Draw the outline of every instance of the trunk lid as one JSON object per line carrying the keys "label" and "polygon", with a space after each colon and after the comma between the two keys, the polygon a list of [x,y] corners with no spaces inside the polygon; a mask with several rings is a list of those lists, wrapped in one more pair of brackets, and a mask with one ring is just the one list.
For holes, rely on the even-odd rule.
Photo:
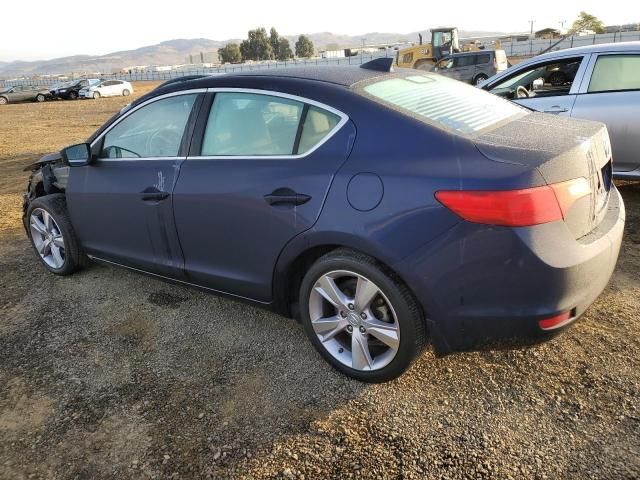
{"label": "trunk lid", "polygon": [[535,112],[475,136],[474,141],[479,151],[492,161],[522,165],[537,169],[549,185],[584,177],[590,185],[590,193],[576,201],[565,217],[566,224],[577,239],[584,236],[597,227],[605,214],[612,182],[611,150],[608,132],[605,125],[597,122],[560,117]]}

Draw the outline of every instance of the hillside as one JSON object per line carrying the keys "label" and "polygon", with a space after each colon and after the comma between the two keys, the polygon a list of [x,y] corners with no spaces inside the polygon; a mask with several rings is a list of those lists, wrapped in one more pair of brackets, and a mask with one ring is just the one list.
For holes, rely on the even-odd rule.
{"label": "hillside", "polygon": [[[163,65],[184,63],[190,54],[197,55],[201,52],[211,52],[230,42],[237,42],[241,40],[235,39],[221,41],[202,38],[195,39],[177,39],[135,49],[115,52],[104,55],[78,55],[38,61],[24,61],[0,62],[0,78],[7,78],[24,75],[52,74],[76,72],[83,73],[109,72],[133,65]],[[378,44],[402,41],[415,41],[418,36],[418,31],[406,34],[373,32],[355,36],[333,34],[329,32],[319,32],[308,35],[317,49],[324,49],[328,45],[343,48],[360,46],[363,38],[367,44]],[[495,32],[460,31],[460,37],[501,35]],[[286,35],[293,47],[298,35]]]}

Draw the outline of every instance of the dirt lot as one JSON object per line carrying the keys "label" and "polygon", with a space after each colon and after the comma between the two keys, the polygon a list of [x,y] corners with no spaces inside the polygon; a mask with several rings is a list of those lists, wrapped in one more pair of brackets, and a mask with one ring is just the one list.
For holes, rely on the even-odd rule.
{"label": "dirt lot", "polygon": [[365,385],[336,374],[314,351],[297,323],[252,307],[108,267],[93,266],[67,279],[47,274],[32,252],[20,224],[20,195],[28,176],[20,169],[34,158],[85,138],[126,101],[117,99],[0,106],[0,471],[0,479],[59,478],[69,479],[121,478],[525,478],[626,479],[640,477],[640,184],[621,185],[628,212],[626,236],[618,267],[608,289],[571,330],[543,345],[513,350],[497,349],[457,354],[436,360],[428,351],[402,379],[383,385]]}

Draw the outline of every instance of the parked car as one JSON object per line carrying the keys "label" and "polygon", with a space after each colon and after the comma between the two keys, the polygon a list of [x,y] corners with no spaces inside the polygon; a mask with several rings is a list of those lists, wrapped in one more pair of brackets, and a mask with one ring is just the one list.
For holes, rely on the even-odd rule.
{"label": "parked car", "polygon": [[73,100],[79,98],[79,93],[82,89],[86,89],[91,87],[91,86],[99,84],[102,81],[99,79],[81,79],[62,84],[57,88],[51,90],[51,95],[55,97],[69,100]]}
{"label": "parked car", "polygon": [[[528,110],[476,88],[439,75],[411,70],[390,71],[393,59],[377,59],[361,67],[337,66],[264,70],[175,82],[150,92],[119,112],[86,141],[35,162],[24,200],[24,224],[39,260],[53,274],[68,275],[82,266],[87,258],[259,304],[300,320],[315,349],[337,370],[361,380],[379,382],[399,376],[420,352],[429,337],[439,354],[470,347],[481,341],[505,337],[540,337],[574,322],[604,289],[614,269],[621,243],[625,215],[622,200],[611,180],[610,141],[602,123],[560,118]],[[249,328],[240,321],[234,328]]]}
{"label": "parked car", "polygon": [[485,50],[460,53],[456,53],[441,60],[434,66],[433,71],[441,75],[447,76],[468,83],[476,85],[481,83],[497,73],[504,71],[508,68],[508,62],[506,54],[503,50],[500,49],[496,50]]}
{"label": "parked car", "polygon": [[637,120],[640,109],[640,42],[603,44],[557,51],[538,56],[516,65],[484,82],[481,87],[489,92],[512,100],[531,109],[563,116],[601,121],[606,124],[612,144],[614,178],[625,179],[640,179],[640,125]]}
{"label": "parked car", "polygon": [[44,102],[49,96],[49,92],[47,88],[25,85],[19,85],[17,86],[10,86],[0,90],[0,105],[24,101],[31,101]]}
{"label": "parked car", "polygon": [[133,88],[130,82],[118,80],[105,80],[95,84],[84,88],[79,91],[79,96],[85,98],[90,98],[97,99],[101,97],[120,96],[127,96],[133,93]]}

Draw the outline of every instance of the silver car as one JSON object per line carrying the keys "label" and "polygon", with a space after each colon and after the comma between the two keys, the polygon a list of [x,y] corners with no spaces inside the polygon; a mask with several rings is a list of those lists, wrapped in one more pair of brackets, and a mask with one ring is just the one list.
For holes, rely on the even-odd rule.
{"label": "silver car", "polygon": [[640,41],[597,45],[562,50],[541,55],[518,64],[492,77],[479,86],[484,89],[500,96],[508,98],[531,109],[553,114],[600,121],[606,124],[612,142],[613,176],[619,179],[640,179],[640,60]]}

